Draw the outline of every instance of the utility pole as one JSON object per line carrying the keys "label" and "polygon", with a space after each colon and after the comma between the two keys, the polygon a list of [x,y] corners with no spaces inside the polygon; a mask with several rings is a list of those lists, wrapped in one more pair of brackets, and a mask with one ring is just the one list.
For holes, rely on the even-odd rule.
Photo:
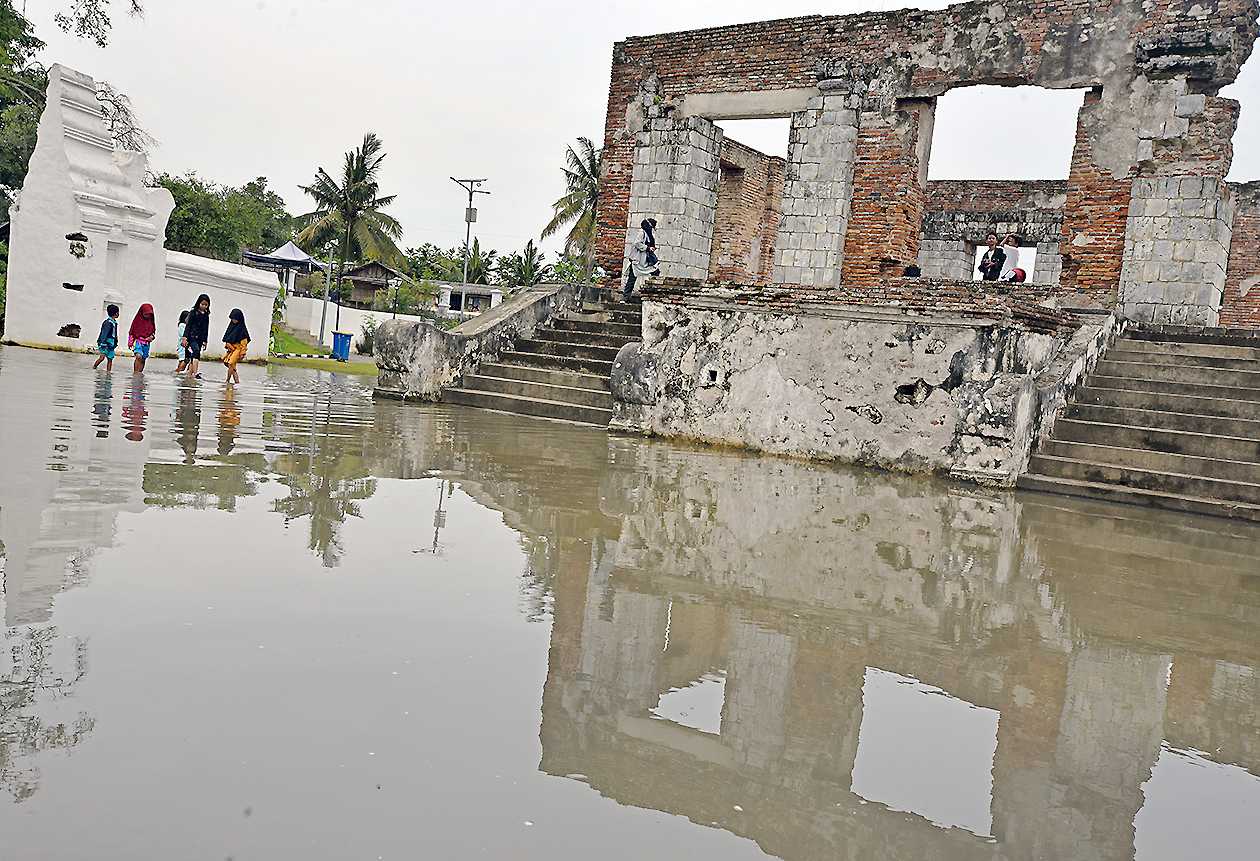
{"label": "utility pole", "polygon": [[322,305],[320,329],[318,344],[322,347],[325,330],[328,302],[331,285],[331,277],[333,265],[332,260],[332,247],[330,244],[328,258],[326,262],[327,267],[326,282]]}
{"label": "utility pole", "polygon": [[482,190],[478,187],[488,179],[458,179],[454,177],[449,178],[468,193],[468,202],[465,214],[466,230],[466,239],[464,251],[462,284],[464,288],[461,292],[461,315],[466,312],[466,288],[468,284],[468,274],[469,258],[471,247],[471,226],[477,219],[477,210],[474,204],[474,196],[479,193],[489,195],[489,191]]}

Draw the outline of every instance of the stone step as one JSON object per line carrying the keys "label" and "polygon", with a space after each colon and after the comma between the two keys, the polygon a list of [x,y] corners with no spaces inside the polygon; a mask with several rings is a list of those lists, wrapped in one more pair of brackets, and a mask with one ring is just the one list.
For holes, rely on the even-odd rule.
{"label": "stone step", "polygon": [[1243,522],[1230,523],[1217,520],[1207,520],[1175,513],[1138,510],[1127,506],[1068,496],[1055,499],[1040,496],[1023,501],[1023,522],[1028,525],[1028,533],[1039,543],[1043,537],[1065,540],[1089,552],[1104,555],[1117,553],[1225,568],[1260,579],[1256,561],[1260,556],[1260,527]]}
{"label": "stone step", "polygon": [[1253,463],[1171,453],[1146,449],[1137,449],[1095,444],[1051,440],[1040,444],[1038,455],[1085,461],[1121,467],[1198,476],[1209,478],[1260,484],[1260,463]]}
{"label": "stone step", "polygon": [[562,402],[462,388],[452,388],[443,390],[442,397],[444,402],[498,411],[585,424],[607,428],[612,416],[611,410]]}
{"label": "stone step", "polygon": [[641,327],[642,323],[642,316],[641,312],[610,311],[605,313],[609,322],[634,325]]}
{"label": "stone step", "polygon": [[1126,343],[1120,342],[1106,354],[1106,361],[1138,363],[1216,369],[1229,369],[1260,372],[1260,360],[1248,357],[1228,357],[1204,355],[1196,353],[1129,350]]}
{"label": "stone step", "polygon": [[616,300],[614,301],[607,301],[603,303],[604,307],[612,311],[642,313],[642,300],[636,300],[627,302]]}
{"label": "stone step", "polygon": [[1191,396],[1215,399],[1230,399],[1254,402],[1260,402],[1260,388],[1252,389],[1234,387],[1172,382],[1108,376],[1095,374],[1089,377],[1087,383],[1090,388],[1120,389],[1129,391]]}
{"label": "stone step", "polygon": [[615,359],[620,347],[595,345],[537,337],[526,339],[518,339],[516,343],[517,353],[535,353],[611,362]]}
{"label": "stone step", "polygon": [[483,363],[478,369],[478,374],[505,379],[517,380],[548,385],[609,392],[609,379],[605,376],[553,370],[512,364],[492,363]]}
{"label": "stone step", "polygon": [[1096,405],[1085,403],[1074,403],[1065,410],[1065,417],[1091,422],[1180,431],[1224,437],[1230,437],[1260,442],[1260,422],[1245,419],[1121,407]]}
{"label": "stone step", "polygon": [[1172,430],[1085,421],[1062,417],[1056,422],[1052,438],[1057,441],[1076,442],[1127,448],[1141,449],[1215,459],[1260,463],[1260,441]]}
{"label": "stone step", "polygon": [[1188,395],[1129,390],[1121,388],[1096,388],[1092,384],[1077,395],[1077,403],[1178,413],[1185,413],[1260,421],[1260,401],[1237,400],[1223,397],[1200,397]]}
{"label": "stone step", "polygon": [[547,340],[601,346],[614,347],[619,350],[625,344],[640,340],[639,334],[628,335],[605,332],[596,332],[562,329],[553,329],[546,327],[540,327],[535,330],[533,337],[539,340]]}
{"label": "stone step", "polygon": [[567,356],[561,356],[535,352],[507,351],[500,354],[500,363],[541,369],[556,370],[597,375],[609,379],[612,371],[612,361],[607,361]]}
{"label": "stone step", "polygon": [[1177,341],[1156,341],[1125,336],[1116,341],[1113,349],[1120,349],[1129,352],[1141,352],[1156,355],[1168,355],[1260,360],[1260,346],[1242,346],[1207,344]]}
{"label": "stone step", "polygon": [[610,334],[627,336],[637,340],[641,337],[641,326],[630,323],[617,323],[568,317],[559,317],[550,322],[553,329],[561,331],[575,331]]}
{"label": "stone step", "polygon": [[513,395],[535,399],[560,402],[611,410],[612,406],[611,394],[606,390],[578,388],[496,377],[480,372],[463,378],[461,388]]}
{"label": "stone step", "polygon": [[[1145,329],[1132,329],[1125,334],[1125,338],[1165,343],[1202,344],[1220,346],[1260,347],[1260,330],[1252,329],[1203,329],[1184,327],[1175,331],[1156,331]],[[1162,327],[1166,330],[1174,327]]]}
{"label": "stone step", "polygon": [[1105,358],[1096,365],[1095,373],[1105,376],[1207,385],[1234,387],[1245,389],[1260,389],[1260,371],[1252,371],[1176,365],[1160,365],[1147,362],[1121,362]]}
{"label": "stone step", "polygon": [[1090,499],[1156,507],[1176,511],[1242,519],[1260,522],[1260,505],[1178,495],[1127,487],[1118,485],[1031,474],[1025,474],[1019,478],[1017,486],[1022,490],[1076,496]]}
{"label": "stone step", "polygon": [[1120,485],[1125,487],[1193,497],[1225,500],[1260,505],[1260,484],[1241,482],[1154,470],[1147,470],[1039,454],[1032,457],[1029,467],[1030,474],[1048,477],[1065,478],[1079,481]]}

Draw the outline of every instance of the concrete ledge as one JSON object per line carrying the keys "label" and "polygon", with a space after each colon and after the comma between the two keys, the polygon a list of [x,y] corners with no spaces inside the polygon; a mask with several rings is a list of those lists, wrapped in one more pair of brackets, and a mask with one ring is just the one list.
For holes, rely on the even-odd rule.
{"label": "concrete ledge", "polygon": [[481,362],[495,360],[519,339],[531,336],[537,326],[560,312],[579,307],[581,285],[571,284],[540,285],[512,296],[499,305],[450,331],[443,330],[427,321],[388,320],[376,330],[374,353],[378,369],[376,395],[405,400],[440,400],[443,389],[454,385],[466,374],[473,372]]}

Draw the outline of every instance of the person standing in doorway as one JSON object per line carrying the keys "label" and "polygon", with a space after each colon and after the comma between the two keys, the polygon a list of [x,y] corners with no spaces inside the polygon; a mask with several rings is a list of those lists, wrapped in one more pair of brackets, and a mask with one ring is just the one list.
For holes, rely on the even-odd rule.
{"label": "person standing in doorway", "polygon": [[979,270],[984,281],[997,281],[1001,275],[1005,258],[1005,252],[998,245],[998,238],[996,233],[990,232],[986,239],[988,249],[983,256],[979,265]]}
{"label": "person standing in doorway", "polygon": [[1008,234],[1003,241],[1001,249],[1005,256],[999,279],[1003,281],[1011,280],[1010,275],[1012,271],[1019,266],[1020,252],[1020,239],[1014,234]]}
{"label": "person standing in doorway", "polygon": [[229,316],[229,324],[223,337],[225,352],[223,362],[227,369],[227,383],[239,383],[240,379],[237,370],[237,365],[246,355],[250,338],[243,312],[239,309],[233,308]]}
{"label": "person standing in doorway", "polygon": [[623,301],[629,301],[638,278],[658,275],[660,270],[656,250],[656,242],[654,234],[657,222],[653,217],[642,221],[640,226],[642,231],[640,239],[632,245],[629,256],[628,274],[623,293]]}
{"label": "person standing in doorway", "polygon": [[97,347],[99,355],[93,365],[93,369],[98,369],[102,362],[106,362],[107,372],[111,372],[118,340],[118,319],[120,311],[117,305],[109,304],[106,309],[107,317],[102,323],[98,336]]}
{"label": "person standing in doorway", "polygon": [[153,306],[147,302],[140,306],[129,329],[128,348],[133,351],[134,356],[133,373],[141,373],[144,369],[156,331],[156,326]]}
{"label": "person standing in doorway", "polygon": [[207,294],[201,294],[189,314],[185,327],[182,343],[187,352],[188,362],[188,373],[199,379],[199,363],[202,351],[208,340],[210,313],[210,300]]}

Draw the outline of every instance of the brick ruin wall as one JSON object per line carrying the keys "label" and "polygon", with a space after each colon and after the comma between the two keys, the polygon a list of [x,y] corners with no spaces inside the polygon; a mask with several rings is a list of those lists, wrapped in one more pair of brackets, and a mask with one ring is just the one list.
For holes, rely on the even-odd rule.
{"label": "brick ruin wall", "polygon": [[[1058,242],[1062,255],[1061,291],[1080,294],[1146,319],[1169,322],[1179,305],[1187,322],[1213,323],[1227,286],[1215,224],[1231,212],[1223,177],[1229,166],[1239,105],[1215,94],[1236,77],[1258,34],[1255,0],[1093,0],[964,3],[937,11],[910,10],[843,16],[815,16],[629,39],[614,46],[598,218],[597,257],[607,272],[621,273],[629,225],[637,222],[631,185],[646,148],[665,141],[671,129],[685,129],[699,142],[676,153],[673,177],[683,165],[714,161],[710,119],[791,116],[792,130],[771,284],[833,287],[870,285],[897,273],[920,257],[920,242],[933,228],[932,190],[925,180],[935,98],[955,87],[995,83],[1090,90],[1081,109],[1069,177],[1063,187]],[[703,217],[718,221],[717,263],[703,257],[703,239],[691,240],[685,267],[664,266],[665,274],[686,277],[734,275],[738,264],[721,262],[727,242],[745,243],[748,228],[737,226],[738,240],[722,236],[718,171],[713,172],[715,201],[685,182],[659,191],[700,200],[678,235],[715,230]],[[1160,209],[1201,219],[1193,230],[1214,233],[1173,260],[1162,260],[1171,228]],[[768,243],[764,241],[757,271],[747,281],[764,283]],[[1201,270],[1212,288],[1189,290],[1188,277]],[[1171,181],[1197,177],[1212,180],[1195,186]],[[1141,211],[1130,211],[1136,190]]]}
{"label": "brick ruin wall", "polygon": [[719,155],[720,175],[709,275],[710,280],[762,285],[771,283],[776,235],[779,224],[786,163],[783,158],[769,156],[724,136]]}
{"label": "brick ruin wall", "polygon": [[1231,185],[1235,209],[1228,268],[1219,323],[1224,326],[1260,329],[1260,182]]}

